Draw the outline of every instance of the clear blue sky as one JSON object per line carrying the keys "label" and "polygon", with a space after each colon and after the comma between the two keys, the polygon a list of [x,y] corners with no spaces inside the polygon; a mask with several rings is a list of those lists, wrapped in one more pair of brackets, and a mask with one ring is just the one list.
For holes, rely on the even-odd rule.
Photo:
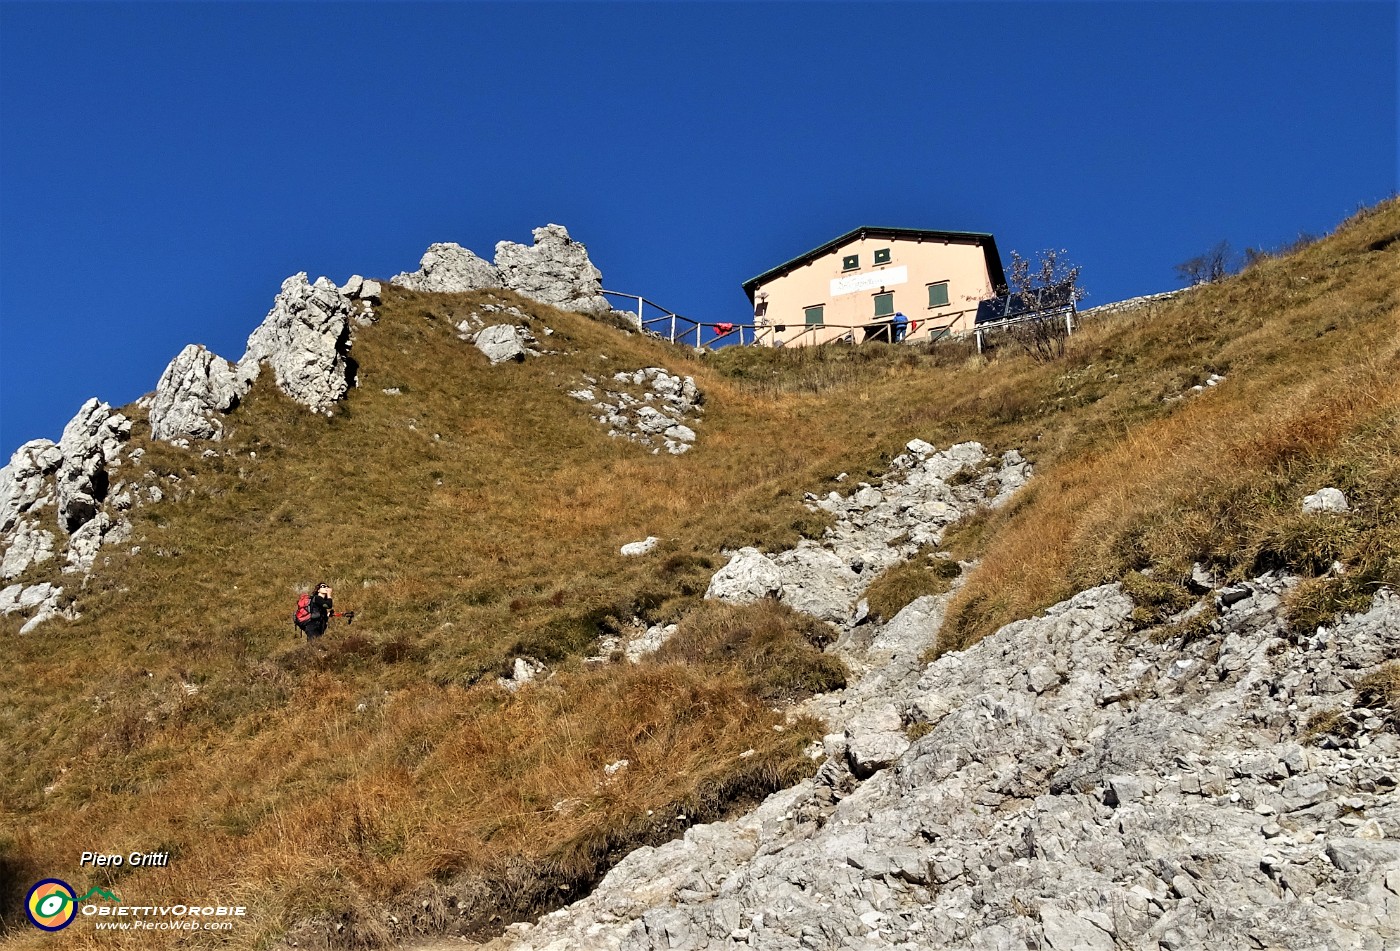
{"label": "clear blue sky", "polygon": [[1062,246],[1083,268],[1091,304],[1178,286],[1172,266],[1225,238],[1235,247],[1272,246],[1331,227],[1359,206],[1389,196],[1397,186],[1397,15],[1396,3],[586,3],[0,4],[0,462],[28,438],[53,437],[89,395],[120,405],[152,389],[167,362],[189,341],[236,360],[287,274],[388,276],[414,267],[428,243],[454,240],[489,258],[498,239],[528,242],[533,227],[558,221],[587,245],[609,288],[642,293],[671,309],[713,321],[746,317],[741,281],[860,224],[994,232],[1004,253]]}

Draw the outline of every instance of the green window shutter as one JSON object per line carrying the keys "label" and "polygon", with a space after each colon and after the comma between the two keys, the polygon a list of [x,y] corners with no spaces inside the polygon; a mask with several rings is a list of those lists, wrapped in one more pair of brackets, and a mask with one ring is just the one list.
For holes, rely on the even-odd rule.
{"label": "green window shutter", "polygon": [[874,264],[878,265],[890,263],[891,257],[891,252],[889,248],[877,249],[874,253]]}
{"label": "green window shutter", "polygon": [[848,270],[855,270],[859,268],[859,254],[843,255],[842,264],[843,271]]}
{"label": "green window shutter", "polygon": [[824,325],[824,305],[819,305],[805,308],[805,321],[808,326],[820,326]]}
{"label": "green window shutter", "polygon": [[893,292],[888,292],[874,295],[874,317],[880,317],[890,316],[894,314],[893,296]]}
{"label": "green window shutter", "polygon": [[948,282],[945,281],[928,285],[929,299],[929,307],[939,307],[948,305],[949,301],[948,286]]}

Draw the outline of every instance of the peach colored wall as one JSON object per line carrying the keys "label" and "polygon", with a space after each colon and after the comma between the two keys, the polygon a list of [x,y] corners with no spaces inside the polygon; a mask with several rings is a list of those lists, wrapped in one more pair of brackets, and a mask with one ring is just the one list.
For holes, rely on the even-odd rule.
{"label": "peach colored wall", "polygon": [[[874,297],[882,286],[832,296],[832,279],[871,275],[867,279],[874,283],[882,273],[894,278],[903,267],[908,277],[904,283],[883,285],[883,291],[892,292],[894,309],[919,324],[906,340],[927,339],[932,326],[946,324],[955,318],[954,333],[972,329],[977,301],[994,295],[982,247],[973,241],[923,240],[865,237],[856,239],[756,288],[755,297],[767,293],[766,328],[758,331],[759,344],[803,345],[830,342],[852,331],[859,342],[863,335],[861,330],[848,331],[848,326],[874,322]],[[825,329],[805,333],[805,307],[825,305]],[[948,281],[948,306],[929,308],[927,284]],[[853,271],[842,271],[842,258],[851,254],[860,255],[860,267]],[[874,251],[888,247],[892,255],[889,264],[874,265]]]}

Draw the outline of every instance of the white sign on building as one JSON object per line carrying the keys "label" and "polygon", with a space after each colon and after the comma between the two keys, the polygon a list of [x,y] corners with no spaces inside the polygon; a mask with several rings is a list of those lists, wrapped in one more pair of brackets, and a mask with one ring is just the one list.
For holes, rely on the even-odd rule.
{"label": "white sign on building", "polygon": [[907,266],[900,266],[884,270],[851,275],[832,279],[830,283],[830,292],[832,297],[863,291],[873,290],[885,286],[891,286],[907,283],[908,279]]}

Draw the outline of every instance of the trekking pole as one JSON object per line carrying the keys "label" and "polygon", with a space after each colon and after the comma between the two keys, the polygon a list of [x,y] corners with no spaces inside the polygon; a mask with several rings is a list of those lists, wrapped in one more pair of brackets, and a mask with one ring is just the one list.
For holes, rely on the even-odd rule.
{"label": "trekking pole", "polygon": [[347,621],[347,626],[352,625],[355,617],[355,611],[352,611],[346,612],[332,612],[332,617],[344,617]]}

